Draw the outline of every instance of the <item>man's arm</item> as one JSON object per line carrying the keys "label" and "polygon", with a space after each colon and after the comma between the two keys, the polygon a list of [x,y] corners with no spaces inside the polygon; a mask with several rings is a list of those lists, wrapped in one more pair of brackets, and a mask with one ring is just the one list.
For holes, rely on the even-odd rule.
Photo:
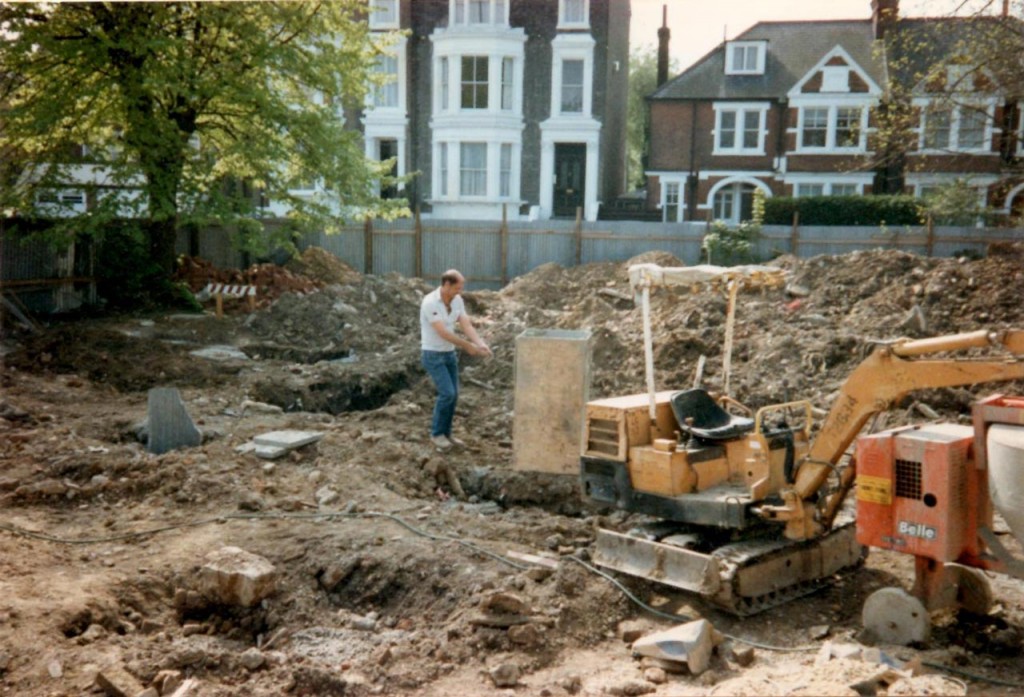
{"label": "man's arm", "polygon": [[463,331],[478,350],[478,353],[483,355],[492,356],[493,354],[489,347],[479,336],[473,325],[470,317],[467,313],[463,312],[458,319],[459,324]]}
{"label": "man's arm", "polygon": [[[431,325],[441,338],[461,348],[471,355],[477,355],[483,352],[478,344],[463,338],[447,330],[442,320],[431,322]],[[484,346],[488,354],[489,350]]]}

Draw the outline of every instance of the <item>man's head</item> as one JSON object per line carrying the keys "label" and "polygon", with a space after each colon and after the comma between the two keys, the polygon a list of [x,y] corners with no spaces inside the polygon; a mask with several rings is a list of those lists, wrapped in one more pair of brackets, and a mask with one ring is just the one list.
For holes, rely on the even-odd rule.
{"label": "man's head", "polygon": [[465,280],[461,273],[457,270],[453,269],[449,269],[441,276],[441,288],[442,292],[445,296],[450,298],[459,295],[462,291],[464,286]]}

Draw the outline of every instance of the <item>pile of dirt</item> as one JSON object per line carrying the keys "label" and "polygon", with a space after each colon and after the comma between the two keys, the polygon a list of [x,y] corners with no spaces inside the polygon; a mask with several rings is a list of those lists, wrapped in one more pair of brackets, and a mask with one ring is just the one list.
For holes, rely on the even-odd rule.
{"label": "pile of dirt", "polygon": [[[323,250],[310,249],[285,268],[265,265],[234,273],[188,259],[181,276],[196,291],[209,282],[255,283],[260,303],[253,311],[240,302],[227,313],[86,319],[56,323],[6,353],[0,376],[0,592],[0,693],[30,696],[102,694],[95,676],[168,695],[174,681],[195,680],[194,695],[370,695],[529,694],[760,694],[768,691],[850,693],[946,689],[955,683],[903,669],[914,659],[1021,684],[1024,583],[1002,576],[992,580],[999,607],[989,619],[951,617],[938,623],[930,644],[908,648],[878,647],[879,660],[854,663],[762,648],[858,642],[862,601],[878,587],[913,583],[913,558],[882,552],[819,593],[744,620],[721,614],[694,596],[619,575],[616,586],[587,567],[596,527],[624,529],[635,517],[583,506],[576,478],[512,471],[516,338],[527,329],[588,329],[592,336],[592,398],[645,391],[641,314],[633,302],[627,272],[631,263],[682,264],[664,252],[573,268],[544,264],[498,291],[466,290],[466,306],[494,352],[492,360],[462,356],[462,386],[455,428],[468,447],[442,455],[427,440],[434,392],[419,363],[418,306],[429,286],[419,279],[359,274]],[[931,259],[886,250],[770,262],[787,273],[786,287],[739,294],[729,383],[732,396],[751,407],[801,398],[826,411],[846,377],[875,345],[897,338],[1024,326],[1024,244],[1002,246],[984,259]],[[721,289],[657,289],[650,303],[657,388],[688,388],[703,356],[702,385],[723,388],[727,298]],[[705,617],[730,638],[701,676],[673,673],[631,658],[625,623],[658,630],[673,624],[638,608],[622,590],[671,617]],[[200,593],[199,570],[208,552],[230,545],[264,557],[277,572],[276,591],[251,608],[218,603]],[[146,416],[146,391],[155,386],[178,386],[187,411],[204,435],[202,445],[153,456],[138,442],[136,425]],[[966,420],[971,401],[993,385],[916,394],[885,416],[890,427],[914,420],[913,400],[924,402],[948,420]],[[253,438],[275,431],[315,432],[319,440],[272,461],[253,454]],[[1024,384],[1003,385],[997,390],[1024,394]],[[968,677],[972,691],[987,683]]]}

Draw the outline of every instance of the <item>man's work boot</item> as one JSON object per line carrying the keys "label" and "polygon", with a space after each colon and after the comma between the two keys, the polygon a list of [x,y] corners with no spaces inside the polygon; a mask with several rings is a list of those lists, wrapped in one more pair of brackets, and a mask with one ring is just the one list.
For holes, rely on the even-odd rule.
{"label": "man's work boot", "polygon": [[439,451],[446,451],[451,449],[453,444],[445,435],[437,435],[430,438],[431,441]]}
{"label": "man's work boot", "polygon": [[456,438],[452,436],[446,436],[451,445],[456,447],[462,449],[466,448],[466,443],[460,439]]}

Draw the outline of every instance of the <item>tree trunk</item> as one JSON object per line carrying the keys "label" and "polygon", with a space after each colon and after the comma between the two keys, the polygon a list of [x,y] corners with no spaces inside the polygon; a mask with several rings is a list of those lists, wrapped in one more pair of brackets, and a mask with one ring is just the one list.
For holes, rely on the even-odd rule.
{"label": "tree trunk", "polygon": [[176,257],[175,249],[176,235],[176,222],[174,217],[149,221],[147,228],[150,246],[150,259],[158,268],[168,276],[174,273]]}

